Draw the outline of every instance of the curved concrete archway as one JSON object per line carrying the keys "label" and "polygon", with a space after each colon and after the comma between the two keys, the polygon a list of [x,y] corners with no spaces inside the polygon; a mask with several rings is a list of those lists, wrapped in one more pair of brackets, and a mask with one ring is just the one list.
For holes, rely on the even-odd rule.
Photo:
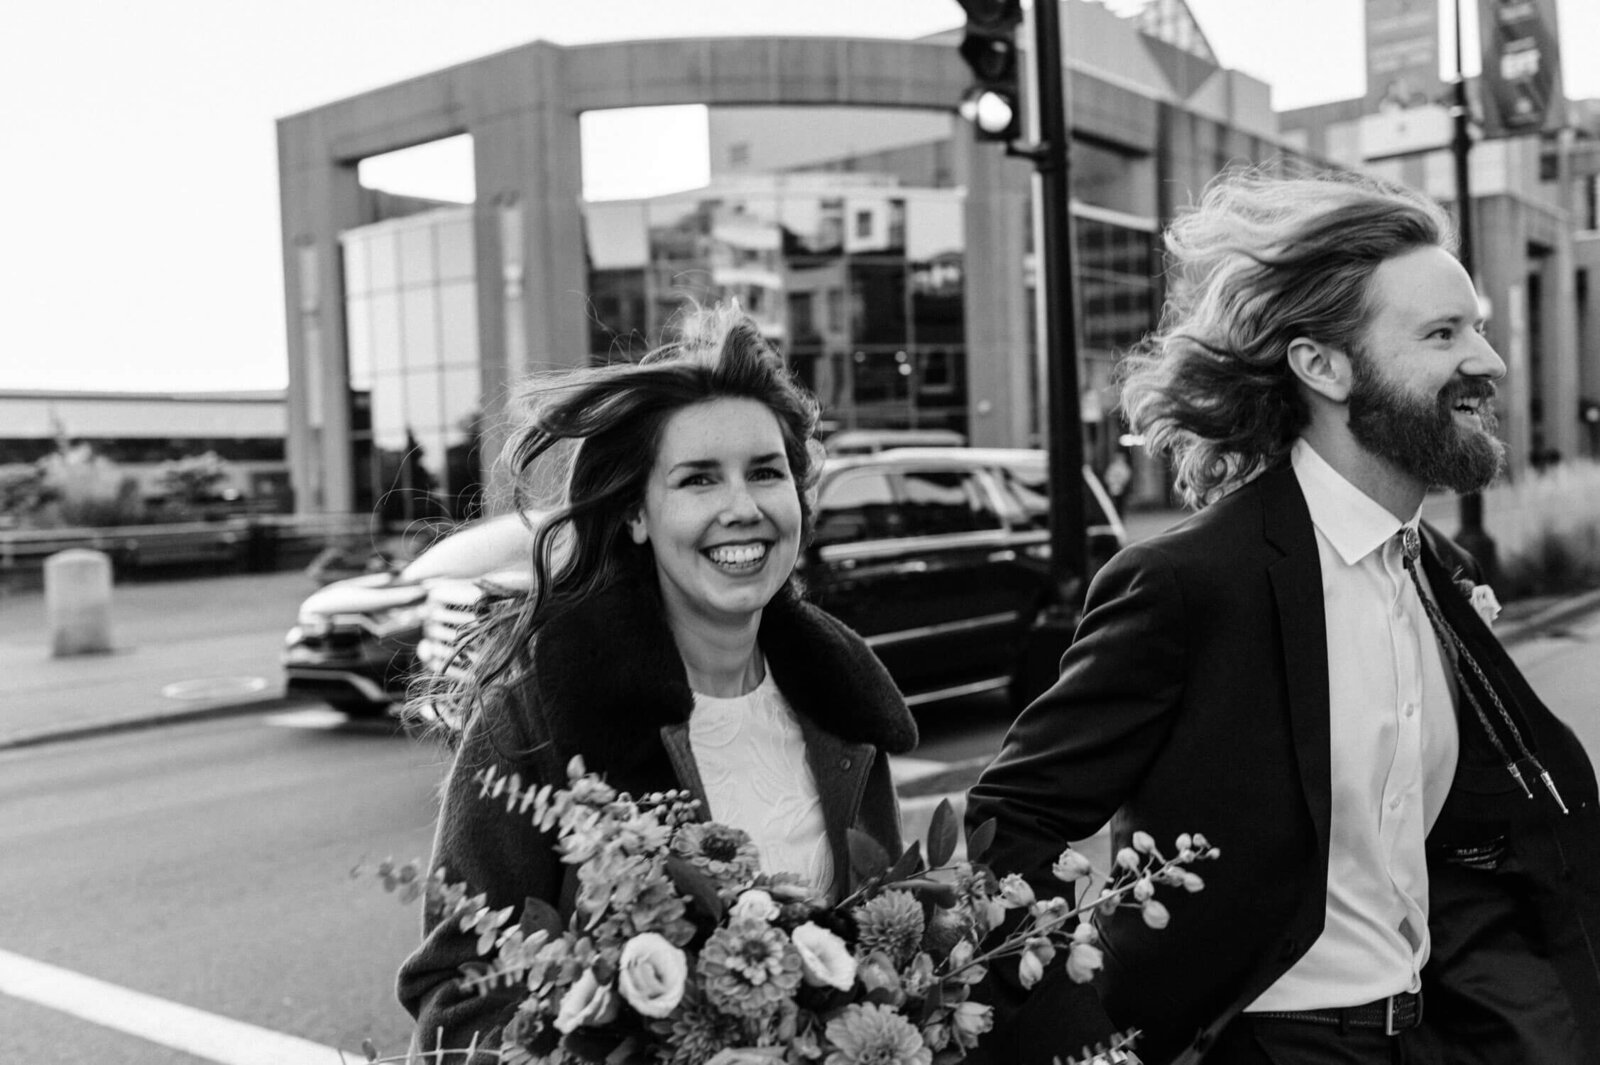
{"label": "curved concrete archway", "polygon": [[[475,221],[478,324],[484,395],[493,401],[513,378],[531,368],[580,364],[587,357],[585,260],[582,228],[579,115],[588,110],[672,104],[954,108],[970,77],[951,43],[822,37],[750,37],[621,42],[568,47],[538,41],[284,118],[278,122],[290,379],[290,461],[304,510],[337,511],[353,507],[349,413],[341,398],[348,386],[338,234],[363,222],[356,165],[363,158],[463,133],[473,136],[477,190]],[[1027,435],[1029,392],[1025,349],[1028,314],[1021,270],[1026,238],[1027,166],[962,136],[956,150],[957,182],[967,187],[967,247],[981,245],[992,269],[968,271],[966,296],[968,364],[973,368],[974,438],[983,443],[1021,442]]]}

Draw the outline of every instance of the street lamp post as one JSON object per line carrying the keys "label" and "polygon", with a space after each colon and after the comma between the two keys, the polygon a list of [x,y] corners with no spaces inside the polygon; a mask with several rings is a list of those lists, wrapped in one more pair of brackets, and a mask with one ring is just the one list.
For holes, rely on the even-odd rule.
{"label": "street lamp post", "polygon": [[[1459,260],[1476,286],[1473,210],[1470,188],[1469,167],[1471,113],[1464,74],[1461,8],[1460,0],[1454,0],[1455,50],[1455,76],[1452,109],[1453,127],[1452,148],[1455,178],[1459,241]],[[1491,582],[1498,576],[1495,543],[1483,526],[1483,499],[1480,491],[1459,495],[1459,527],[1456,538],[1459,545],[1476,559]]]}

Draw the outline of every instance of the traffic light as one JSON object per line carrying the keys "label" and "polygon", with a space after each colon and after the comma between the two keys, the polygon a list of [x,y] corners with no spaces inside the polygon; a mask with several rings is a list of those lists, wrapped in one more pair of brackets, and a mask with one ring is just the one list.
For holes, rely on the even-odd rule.
{"label": "traffic light", "polygon": [[959,47],[960,54],[974,74],[975,83],[959,104],[959,113],[974,126],[978,140],[1013,142],[1021,136],[1020,93],[1019,83],[1020,65],[1016,34],[1023,17],[1021,0],[959,0],[968,15],[964,37]]}

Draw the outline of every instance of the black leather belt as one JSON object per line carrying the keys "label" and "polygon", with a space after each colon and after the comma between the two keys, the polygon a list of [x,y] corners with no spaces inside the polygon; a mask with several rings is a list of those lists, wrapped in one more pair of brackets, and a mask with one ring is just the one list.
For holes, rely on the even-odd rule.
{"label": "black leather belt", "polygon": [[1356,1028],[1379,1029],[1390,1035],[1416,1027],[1421,1023],[1423,1008],[1421,995],[1405,992],[1366,1004],[1351,1007],[1288,1011],[1258,1011],[1245,1014],[1250,1017],[1301,1021],[1311,1023]]}

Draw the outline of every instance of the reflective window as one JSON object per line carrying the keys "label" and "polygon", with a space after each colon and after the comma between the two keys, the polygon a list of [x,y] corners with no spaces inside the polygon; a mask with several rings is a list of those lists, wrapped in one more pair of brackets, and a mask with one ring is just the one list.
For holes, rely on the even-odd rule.
{"label": "reflective window", "polygon": [[370,271],[368,262],[369,254],[369,242],[358,240],[342,244],[342,254],[346,294],[354,296],[366,295],[371,289]]}
{"label": "reflective window", "polygon": [[398,246],[401,286],[409,288],[432,285],[438,277],[435,265],[433,226],[425,225],[411,225],[400,229]]}
{"label": "reflective window", "polygon": [[397,287],[399,275],[395,235],[392,229],[384,228],[365,236],[364,241],[367,247],[369,270],[369,290],[373,292],[389,291]]}
{"label": "reflective window", "polygon": [[400,302],[399,294],[390,290],[372,295],[370,302],[370,317],[369,321],[372,371],[375,376],[398,373],[401,366],[403,353]]}
{"label": "reflective window", "polygon": [[471,281],[475,276],[474,243],[472,236],[472,221],[469,216],[456,220],[443,222],[435,227],[438,261],[438,276],[442,281],[459,280]]}
{"label": "reflective window", "polygon": [[916,536],[941,535],[1000,528],[1002,519],[994,509],[974,474],[967,471],[927,470],[903,473],[904,498],[902,506],[908,534]]}
{"label": "reflective window", "polygon": [[709,177],[697,188],[629,199],[596,199],[584,205],[590,315],[589,356],[595,362],[632,357],[658,339],[689,298],[703,304],[736,299],[820,400],[827,426],[870,428],[928,427],[968,433],[963,312],[964,193],[950,183],[953,120],[949,112],[815,107],[731,107],[709,109]]}
{"label": "reflective window", "polygon": [[[347,350],[349,354],[352,444],[357,506],[375,509],[386,522],[403,524],[420,519],[462,519],[473,514],[481,494],[478,453],[482,403],[470,208],[452,207],[390,219],[345,232]],[[352,291],[352,264],[366,263],[370,295]]]}
{"label": "reflective window", "polygon": [[440,361],[445,364],[476,363],[478,346],[477,295],[474,282],[444,282],[437,291],[440,318],[439,327]]}
{"label": "reflective window", "polygon": [[815,544],[822,545],[888,538],[903,535],[901,518],[896,507],[892,486],[885,474],[872,471],[847,471],[829,480],[820,496],[816,525]]}
{"label": "reflective window", "polygon": [[1077,266],[1083,322],[1083,340],[1086,348],[1120,352],[1134,345],[1152,328],[1155,319],[1154,234],[1142,229],[1080,214],[1074,221],[1079,258]]}
{"label": "reflective window", "polygon": [[403,342],[402,355],[404,365],[410,370],[424,370],[435,366],[440,362],[439,339],[435,289],[430,287],[404,290],[401,294]]}
{"label": "reflective window", "polygon": [[1050,506],[1048,476],[1048,467],[1041,463],[1036,465],[1024,465],[1002,468],[1000,472],[1002,485],[1016,505],[1028,528],[1049,529]]}
{"label": "reflective window", "polygon": [[372,376],[372,344],[370,323],[371,300],[363,296],[353,296],[348,300],[346,308],[347,354],[348,375],[352,389],[363,391],[370,388]]}

